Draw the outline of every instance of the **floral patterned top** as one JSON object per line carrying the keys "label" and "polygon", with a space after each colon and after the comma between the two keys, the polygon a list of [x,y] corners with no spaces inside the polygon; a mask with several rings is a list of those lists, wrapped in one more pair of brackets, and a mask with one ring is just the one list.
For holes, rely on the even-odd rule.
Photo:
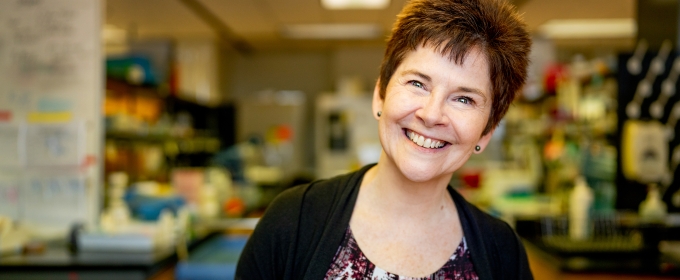
{"label": "floral patterned top", "polygon": [[474,269],[464,237],[454,253],[444,265],[438,270],[429,276],[421,278],[406,277],[393,274],[375,266],[362,252],[353,236],[350,228],[348,227],[343,241],[335,256],[330,268],[326,274],[325,279],[360,280],[407,280],[477,280],[479,279]]}

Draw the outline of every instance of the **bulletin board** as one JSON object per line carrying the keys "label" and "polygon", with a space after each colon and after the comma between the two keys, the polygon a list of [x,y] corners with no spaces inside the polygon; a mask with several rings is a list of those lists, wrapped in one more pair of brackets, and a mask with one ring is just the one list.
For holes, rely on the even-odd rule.
{"label": "bulletin board", "polygon": [[618,129],[617,208],[637,210],[641,202],[645,199],[649,187],[654,184],[661,192],[670,212],[680,211],[672,200],[677,200],[680,193],[680,135],[679,131],[680,111],[680,81],[680,55],[668,41],[659,49],[650,49],[642,40],[633,53],[625,53],[618,56]]}
{"label": "bulletin board", "polygon": [[103,70],[100,39],[102,4],[101,0],[0,0],[0,156],[0,215],[8,216],[25,224],[61,229],[67,229],[74,223],[94,224],[99,213],[101,181],[101,155],[103,138],[101,112],[103,89]]}

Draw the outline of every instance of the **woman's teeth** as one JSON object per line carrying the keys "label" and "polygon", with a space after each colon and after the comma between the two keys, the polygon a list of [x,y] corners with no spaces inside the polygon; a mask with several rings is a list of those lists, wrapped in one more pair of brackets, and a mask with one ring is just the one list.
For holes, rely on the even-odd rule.
{"label": "woman's teeth", "polygon": [[428,138],[426,138],[421,135],[419,135],[412,131],[407,131],[407,135],[413,142],[422,147],[434,149],[435,148],[440,148],[444,146],[445,142]]}

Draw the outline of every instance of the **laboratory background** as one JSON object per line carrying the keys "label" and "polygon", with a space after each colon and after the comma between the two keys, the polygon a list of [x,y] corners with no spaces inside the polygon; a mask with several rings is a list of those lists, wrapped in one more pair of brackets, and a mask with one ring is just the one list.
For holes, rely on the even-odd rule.
{"label": "laboratory background", "polygon": [[[260,217],[277,194],[294,186],[348,172],[377,161],[381,151],[375,120],[371,114],[371,99],[389,31],[406,0],[1,0],[0,5],[0,279],[232,279],[239,254]],[[529,78],[483,154],[475,155],[451,177],[450,185],[483,210],[509,223],[524,242],[535,279],[680,279],[680,156],[678,79],[680,75],[680,3],[676,0],[511,0],[525,19],[533,40]]]}

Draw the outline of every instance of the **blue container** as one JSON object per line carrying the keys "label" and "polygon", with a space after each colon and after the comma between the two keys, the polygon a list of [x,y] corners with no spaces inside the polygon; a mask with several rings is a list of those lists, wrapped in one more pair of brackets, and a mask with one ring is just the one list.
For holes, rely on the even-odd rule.
{"label": "blue container", "polygon": [[247,241],[247,237],[243,236],[218,236],[200,245],[189,253],[189,259],[178,263],[175,270],[175,279],[179,280],[202,279],[208,280],[217,279],[234,279],[237,263],[241,253]]}
{"label": "blue container", "polygon": [[157,221],[161,212],[166,209],[170,210],[173,214],[177,214],[180,208],[185,205],[184,199],[178,196],[162,197],[157,197],[141,195],[133,190],[126,192],[125,200],[133,216],[138,219],[146,221]]}

